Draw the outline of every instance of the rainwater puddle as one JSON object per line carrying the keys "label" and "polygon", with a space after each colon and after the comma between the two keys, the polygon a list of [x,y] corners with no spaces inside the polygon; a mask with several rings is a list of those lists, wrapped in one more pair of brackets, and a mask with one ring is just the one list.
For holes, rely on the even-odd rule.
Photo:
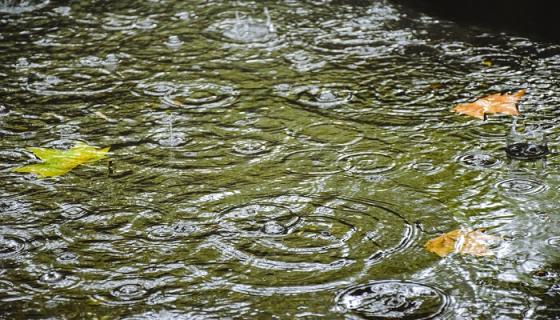
{"label": "rainwater puddle", "polygon": [[[132,319],[435,319],[550,319],[558,315],[560,205],[557,150],[560,133],[559,45],[508,33],[461,24],[423,14],[396,1],[169,1],[122,1],[0,0],[0,318]],[[78,142],[111,149],[103,159],[80,164],[61,176],[46,178],[13,171],[16,167],[41,164],[42,148],[67,150]],[[475,256],[456,253],[441,257],[425,249],[426,242],[453,230],[482,229],[501,240],[489,248],[493,255]],[[490,115],[486,121],[450,112],[454,105],[499,92],[513,92],[527,90],[519,105],[519,128],[508,115]],[[534,124],[538,131],[522,132],[521,123]]]}

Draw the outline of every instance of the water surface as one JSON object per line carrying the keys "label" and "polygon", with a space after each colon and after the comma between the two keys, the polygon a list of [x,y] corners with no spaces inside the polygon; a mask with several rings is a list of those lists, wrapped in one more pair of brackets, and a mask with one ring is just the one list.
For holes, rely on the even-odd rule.
{"label": "water surface", "polygon": [[[302,319],[432,318],[469,319],[551,319],[560,315],[559,161],[557,157],[560,51],[558,45],[435,19],[387,1],[234,1],[58,1],[0,1],[0,318],[221,319],[225,318]],[[494,115],[485,122],[450,113],[451,106],[495,92],[514,91],[523,88],[528,90],[520,105],[523,122],[541,125],[548,138],[547,164],[509,160],[504,150],[512,118]],[[78,140],[95,146],[111,146],[111,171],[106,160],[77,168],[63,176],[46,180],[10,171],[15,167],[37,161],[25,147],[69,148]],[[490,258],[451,254],[443,259],[423,249],[425,242],[446,232],[459,229],[486,228],[488,233],[500,237]]]}

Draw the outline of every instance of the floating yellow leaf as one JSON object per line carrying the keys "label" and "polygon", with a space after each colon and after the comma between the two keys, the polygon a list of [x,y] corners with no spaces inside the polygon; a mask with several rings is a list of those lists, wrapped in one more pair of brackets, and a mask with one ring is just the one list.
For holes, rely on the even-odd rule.
{"label": "floating yellow leaf", "polygon": [[492,61],[488,59],[485,59],[481,61],[482,64],[488,67],[491,67],[493,65]]}
{"label": "floating yellow leaf", "polygon": [[520,114],[516,105],[521,98],[525,93],[525,90],[521,89],[513,94],[493,94],[477,100],[471,103],[458,104],[453,110],[455,112],[468,115],[476,118],[483,119],[487,114],[500,113],[516,116]]}
{"label": "floating yellow leaf", "polygon": [[102,149],[79,142],[73,147],[67,150],[62,150],[31,147],[27,149],[33,152],[43,163],[29,165],[13,169],[13,171],[23,173],[33,173],[45,177],[49,177],[62,175],[66,173],[79,165],[90,162],[98,161],[104,157],[111,147],[107,147]]}
{"label": "floating yellow leaf", "polygon": [[487,248],[490,243],[499,239],[499,237],[485,234],[483,229],[467,230],[469,231],[456,230],[452,231],[430,240],[426,243],[425,248],[429,251],[443,257],[453,252],[478,256],[485,256],[494,254]]}

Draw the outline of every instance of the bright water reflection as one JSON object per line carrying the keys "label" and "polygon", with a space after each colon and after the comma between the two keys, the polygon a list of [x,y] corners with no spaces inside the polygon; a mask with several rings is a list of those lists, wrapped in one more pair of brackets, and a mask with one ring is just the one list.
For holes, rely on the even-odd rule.
{"label": "bright water reflection", "polygon": [[[550,319],[560,315],[559,161],[555,154],[560,133],[558,74],[560,70],[560,46],[439,21],[386,1],[277,1],[264,4],[254,1],[135,1],[12,1],[0,1],[0,178],[0,318],[58,317],[71,318],[182,319],[237,318],[381,318]],[[528,92],[520,107],[526,121],[539,124],[548,141],[549,157],[533,162],[508,159],[504,150],[512,119],[498,116],[483,122],[450,113],[451,105],[493,92],[522,89]],[[80,167],[61,177],[43,180],[9,171],[14,167],[35,161],[26,146],[67,148],[77,140],[111,148],[111,160]],[[490,258],[452,255],[442,259],[424,250],[425,241],[457,228],[483,228],[500,237]]]}

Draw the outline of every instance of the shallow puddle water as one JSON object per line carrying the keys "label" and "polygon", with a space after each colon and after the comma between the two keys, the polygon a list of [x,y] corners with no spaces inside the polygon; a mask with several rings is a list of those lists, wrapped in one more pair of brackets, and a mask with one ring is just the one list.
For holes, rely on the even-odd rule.
{"label": "shallow puddle water", "polygon": [[[389,1],[192,1],[0,0],[0,318],[127,319],[552,319],[560,315],[560,159],[557,154],[560,131],[560,45],[438,19]],[[546,152],[535,159],[508,157],[506,145],[513,121],[511,116],[491,115],[485,121],[450,112],[453,106],[496,92],[513,92],[523,88],[527,91],[519,106],[522,122],[538,125],[547,142]],[[76,167],[64,175],[47,178],[12,171],[17,167],[39,162],[27,147],[66,149],[78,142],[111,149],[104,159]],[[484,256],[453,253],[442,258],[424,248],[427,241],[456,229],[483,229],[495,239]]]}

